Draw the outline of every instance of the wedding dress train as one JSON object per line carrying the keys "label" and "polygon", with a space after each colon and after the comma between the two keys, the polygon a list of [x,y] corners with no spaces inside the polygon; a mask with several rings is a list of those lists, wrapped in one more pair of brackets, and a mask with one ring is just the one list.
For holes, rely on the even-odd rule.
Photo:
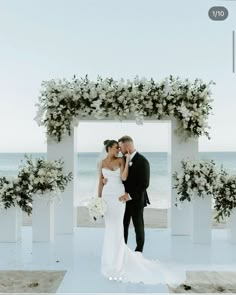
{"label": "wedding dress train", "polygon": [[180,271],[176,272],[161,264],[156,260],[152,261],[144,258],[140,252],[133,251],[124,243],[123,224],[123,218],[126,205],[118,200],[119,197],[124,194],[124,188],[120,176],[120,168],[114,171],[106,168],[102,168],[103,176],[109,180],[105,186],[104,184],[102,196],[107,204],[107,210],[104,217],[105,219],[105,232],[102,252],[101,271],[104,276],[110,279],[128,282],[138,283],[141,282],[145,284],[160,284],[179,285],[185,282],[185,271]]}

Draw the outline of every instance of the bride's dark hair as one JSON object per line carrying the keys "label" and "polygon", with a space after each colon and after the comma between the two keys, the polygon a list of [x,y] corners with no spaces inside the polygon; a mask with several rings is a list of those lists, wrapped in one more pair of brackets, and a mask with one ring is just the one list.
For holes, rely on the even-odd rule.
{"label": "bride's dark hair", "polygon": [[106,152],[108,152],[108,148],[114,146],[112,145],[117,144],[119,143],[115,140],[105,140],[104,143],[104,147],[105,145]]}

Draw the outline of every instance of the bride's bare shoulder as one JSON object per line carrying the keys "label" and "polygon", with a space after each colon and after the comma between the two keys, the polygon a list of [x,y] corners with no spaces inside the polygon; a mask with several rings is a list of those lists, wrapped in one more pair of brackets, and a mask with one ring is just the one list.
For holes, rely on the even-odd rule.
{"label": "bride's bare shoulder", "polygon": [[120,164],[120,165],[124,165],[125,163],[125,161],[123,157],[119,157],[118,160]]}
{"label": "bride's bare shoulder", "polygon": [[101,170],[104,166],[104,159],[102,160],[98,163],[98,166]]}

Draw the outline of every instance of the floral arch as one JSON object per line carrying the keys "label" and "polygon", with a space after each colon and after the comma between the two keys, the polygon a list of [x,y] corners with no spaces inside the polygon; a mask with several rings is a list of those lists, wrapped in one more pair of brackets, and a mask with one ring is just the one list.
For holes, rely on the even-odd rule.
{"label": "floral arch", "polygon": [[[39,126],[45,126],[48,140],[47,153],[49,159],[56,160],[63,157],[66,172],[72,171],[76,176],[76,164],[75,157],[77,152],[76,145],[77,127],[80,121],[115,120],[123,121],[128,120],[135,120],[138,125],[146,121],[162,120],[171,122],[170,134],[171,142],[170,146],[171,174],[179,170],[183,158],[198,159],[198,137],[204,135],[209,138],[207,120],[211,110],[211,93],[210,86],[213,82],[206,83],[198,79],[192,82],[187,79],[183,80],[171,76],[160,82],[156,82],[152,79],[148,80],[144,78],[135,77],[133,81],[121,79],[117,81],[112,78],[103,79],[99,76],[96,81],[90,81],[87,76],[78,80],[75,76],[71,81],[65,80],[52,80],[42,82],[42,89],[37,106],[38,111],[35,119]],[[55,217],[56,233],[72,233],[75,221],[74,196],[77,190],[75,177],[63,194],[61,203],[56,204]],[[171,199],[171,209],[169,213],[169,224],[173,235],[190,234],[191,230],[190,224],[191,211],[189,205],[185,205],[181,211],[174,206],[176,198],[176,193],[172,188]]]}

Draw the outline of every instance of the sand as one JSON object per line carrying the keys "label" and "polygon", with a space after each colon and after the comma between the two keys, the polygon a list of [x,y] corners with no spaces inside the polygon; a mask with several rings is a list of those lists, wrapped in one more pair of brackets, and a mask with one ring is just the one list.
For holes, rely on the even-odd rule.
{"label": "sand", "polygon": [[[148,228],[167,228],[168,223],[168,219],[167,215],[168,209],[145,208],[144,213],[145,227]],[[79,206],[81,207],[77,207],[77,226],[82,227],[104,227],[104,223],[99,223],[93,222],[90,218],[88,213],[88,209],[84,206]],[[213,209],[212,214],[212,228],[225,228],[226,226],[226,222],[224,221],[220,223],[219,223],[214,220],[215,212]],[[23,225],[26,226],[30,226],[31,224],[31,217],[24,215],[23,221]]]}
{"label": "sand", "polygon": [[[57,290],[65,274],[65,271],[0,271],[0,293],[56,293]],[[170,294],[171,293],[236,293],[236,272],[227,272],[205,271],[187,271],[186,274],[187,279],[185,285],[181,285],[177,287],[172,287],[168,286]]]}
{"label": "sand", "polygon": [[0,271],[0,293],[55,293],[59,286],[66,272],[64,271]]}
{"label": "sand", "polygon": [[[177,287],[178,288],[173,288],[169,287],[169,292],[174,293],[236,293],[236,272],[226,272],[206,271],[186,271],[186,286],[182,285]],[[192,288],[186,288],[187,285]]]}

